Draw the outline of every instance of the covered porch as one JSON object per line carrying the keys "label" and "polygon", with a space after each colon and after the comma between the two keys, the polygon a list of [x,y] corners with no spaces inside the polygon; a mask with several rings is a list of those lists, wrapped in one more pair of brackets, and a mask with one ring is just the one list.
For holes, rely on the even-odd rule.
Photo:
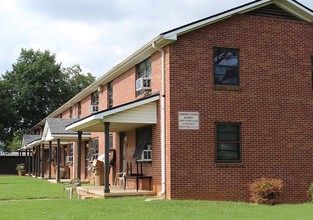
{"label": "covered porch", "polygon": [[[136,188],[132,190],[124,189],[120,189],[119,186],[110,186],[109,181],[110,170],[109,157],[110,145],[109,141],[110,137],[110,133],[117,133],[120,139],[120,144],[117,146],[121,147],[123,140],[127,139],[126,133],[133,130],[132,138],[136,140],[136,129],[157,124],[157,100],[159,100],[159,94],[154,94],[143,98],[108,109],[101,111],[68,125],[65,129],[77,132],[102,132],[104,135],[103,142],[104,156],[104,186],[92,187],[88,187],[84,189],[87,193],[96,192],[102,197],[114,193],[110,196],[128,194],[136,193],[136,195],[141,192],[151,195],[156,193],[152,190],[139,190],[136,192]],[[126,156],[119,157],[118,163],[121,164],[118,171],[121,172],[126,169],[126,163],[121,162],[122,158]],[[134,152],[126,151],[128,159],[130,154],[134,154]],[[103,192],[99,193],[99,188]],[[150,184],[153,185],[153,179]],[[153,190],[153,187],[149,188]]]}

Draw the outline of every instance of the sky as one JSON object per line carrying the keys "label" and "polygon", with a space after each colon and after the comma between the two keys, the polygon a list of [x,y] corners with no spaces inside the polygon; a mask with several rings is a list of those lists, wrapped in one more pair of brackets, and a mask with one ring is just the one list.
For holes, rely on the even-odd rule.
{"label": "sky", "polygon": [[[69,67],[79,64],[85,74],[89,72],[98,78],[104,74],[161,33],[183,25],[250,2],[249,0],[131,0],[0,0],[0,25],[1,29],[0,40],[0,75],[12,70],[12,64],[16,63],[22,49],[47,50],[56,55],[57,62],[62,64],[62,67]],[[313,0],[297,0],[302,4],[313,9]]]}

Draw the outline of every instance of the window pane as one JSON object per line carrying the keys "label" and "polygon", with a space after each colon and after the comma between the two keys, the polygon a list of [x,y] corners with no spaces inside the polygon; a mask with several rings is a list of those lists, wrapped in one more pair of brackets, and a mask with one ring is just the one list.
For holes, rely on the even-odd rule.
{"label": "window pane", "polygon": [[239,152],[225,151],[219,151],[217,156],[218,158],[218,160],[240,160],[238,153]]}
{"label": "window pane", "polygon": [[219,143],[217,147],[218,151],[236,151],[236,153],[239,149],[239,144],[235,143]]}
{"label": "window pane", "polygon": [[238,66],[238,60],[239,50],[235,49],[219,48],[214,48],[214,64],[218,65],[231,66]]}
{"label": "window pane", "polygon": [[238,84],[238,72],[237,68],[227,67],[215,66],[215,71],[214,80],[216,84]]}
{"label": "window pane", "polygon": [[217,134],[217,140],[220,141],[238,141],[239,139],[239,135],[238,133],[230,132],[221,132]]}
{"label": "window pane", "polygon": [[217,140],[220,141],[231,141],[231,140],[235,141],[239,141],[239,125],[223,125],[219,124],[221,125],[217,125]]}
{"label": "window pane", "polygon": [[214,48],[214,55],[213,59],[214,63],[214,83],[216,84],[233,85],[238,85],[239,83],[238,65],[239,63],[239,50],[237,49],[221,48]]}
{"label": "window pane", "polygon": [[240,156],[239,145],[240,144],[218,144],[217,157],[218,160],[238,160],[240,159],[239,154]]}
{"label": "window pane", "polygon": [[239,130],[239,125],[237,124],[218,124],[217,127],[218,130],[216,131],[221,132],[238,132]]}
{"label": "window pane", "polygon": [[217,142],[216,146],[217,158],[218,162],[220,160],[226,161],[229,160],[234,161],[238,160],[237,161],[241,159],[241,149],[240,138],[240,124],[225,124],[221,123],[216,125],[216,138]]}

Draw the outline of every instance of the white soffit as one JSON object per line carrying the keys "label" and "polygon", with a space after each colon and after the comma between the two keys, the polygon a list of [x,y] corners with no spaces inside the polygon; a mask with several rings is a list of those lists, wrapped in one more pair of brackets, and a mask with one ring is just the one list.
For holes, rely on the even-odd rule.
{"label": "white soffit", "polygon": [[[125,104],[115,108],[106,110],[90,116],[85,118],[66,127],[66,130],[79,131],[97,132],[104,131],[102,122],[110,122],[110,131],[117,131],[128,130],[140,126],[157,123],[157,106],[155,101],[159,99],[159,94],[151,97]],[[124,125],[124,129],[120,127]]]}

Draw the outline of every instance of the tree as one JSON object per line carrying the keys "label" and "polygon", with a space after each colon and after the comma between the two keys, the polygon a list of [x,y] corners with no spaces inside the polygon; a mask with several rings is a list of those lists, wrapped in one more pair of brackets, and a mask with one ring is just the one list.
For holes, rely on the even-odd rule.
{"label": "tree", "polygon": [[10,98],[10,105],[7,106],[8,110],[3,113],[4,118],[11,116],[14,120],[7,123],[3,123],[4,134],[0,134],[0,142],[2,138],[4,143],[9,143],[13,140],[14,133],[26,133],[37,123],[63,104],[70,99],[80,91],[94,81],[94,78],[89,72],[86,77],[81,71],[80,65],[76,65],[70,68],[62,68],[60,63],[56,62],[55,55],[46,50],[43,52],[39,50],[35,51],[32,49],[22,49],[19,57],[16,63],[12,65],[12,71],[7,71],[3,76],[1,83],[5,90],[4,97],[1,97],[0,103],[5,102]]}
{"label": "tree", "polygon": [[65,68],[62,69],[62,72],[66,75],[68,86],[69,84],[68,88],[70,88],[70,92],[72,97],[74,96],[89,85],[95,80],[95,78],[91,73],[87,73],[86,75],[82,73],[82,70],[79,64],[78,64],[71,67]]}

